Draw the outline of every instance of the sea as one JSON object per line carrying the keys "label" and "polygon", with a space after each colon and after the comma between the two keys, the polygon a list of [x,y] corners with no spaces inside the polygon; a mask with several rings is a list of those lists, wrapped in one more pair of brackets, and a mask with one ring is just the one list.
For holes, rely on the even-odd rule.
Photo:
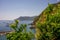
{"label": "sea", "polygon": [[[14,21],[9,20],[11,21],[7,20],[9,21],[5,20],[2,20],[4,21],[0,20],[0,32],[7,31],[11,31],[12,30],[9,26],[8,24],[10,24],[14,22]],[[29,25],[30,24],[34,21],[33,20],[29,21],[31,20],[25,20],[23,21],[19,21],[19,25],[22,24],[27,24],[27,28],[26,26],[27,31],[30,31],[31,29],[29,28],[33,26]],[[0,35],[0,40],[7,40],[6,35]],[[32,29],[32,32],[35,33],[35,29]]]}

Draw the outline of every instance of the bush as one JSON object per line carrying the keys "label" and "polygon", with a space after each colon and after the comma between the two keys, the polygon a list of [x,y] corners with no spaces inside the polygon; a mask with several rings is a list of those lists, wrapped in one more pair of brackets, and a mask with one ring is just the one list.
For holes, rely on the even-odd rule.
{"label": "bush", "polygon": [[15,23],[13,23],[9,26],[15,31],[13,32],[12,32],[6,35],[8,40],[31,40],[33,37],[33,35],[31,31],[27,32],[26,27],[28,26],[25,24],[21,24],[19,27],[18,24],[19,23],[18,20],[15,20]]}

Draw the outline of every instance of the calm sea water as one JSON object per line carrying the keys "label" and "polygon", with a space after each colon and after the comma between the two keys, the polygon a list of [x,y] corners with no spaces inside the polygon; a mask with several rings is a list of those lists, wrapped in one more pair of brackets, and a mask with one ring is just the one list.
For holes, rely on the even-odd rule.
{"label": "calm sea water", "polygon": [[[27,24],[27,31],[29,31],[30,30],[31,25],[28,25],[28,24],[32,23],[33,21],[27,21],[25,20],[25,21],[20,21],[19,24]],[[6,35],[0,35],[0,40],[8,40],[6,39]],[[3,29],[3,28],[5,28],[4,26],[2,29],[7,31],[7,30],[11,30],[9,27],[6,27],[6,29]],[[35,30],[32,30],[34,34]],[[1,29],[1,28],[0,28]]]}

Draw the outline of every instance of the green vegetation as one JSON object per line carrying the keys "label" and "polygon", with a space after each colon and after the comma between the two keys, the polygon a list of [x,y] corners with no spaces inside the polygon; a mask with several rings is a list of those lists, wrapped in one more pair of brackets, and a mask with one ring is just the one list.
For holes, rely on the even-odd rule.
{"label": "green vegetation", "polygon": [[[53,16],[51,15],[50,17],[50,14],[47,20],[47,21],[42,24],[38,22],[37,25],[38,30],[39,29],[41,33],[40,34],[40,38],[39,36],[38,40],[50,40],[55,39],[59,37],[60,37],[60,14],[57,14]],[[49,20],[48,21],[48,19],[49,19]]]}
{"label": "green vegetation", "polygon": [[36,39],[39,40],[60,40],[59,36],[60,38],[60,5],[59,7],[60,3],[56,3],[58,4],[50,4],[46,9],[46,11],[45,9],[43,13],[39,18],[39,20],[37,20],[36,25]]}
{"label": "green vegetation", "polygon": [[[34,21],[34,23],[36,30],[36,35],[35,33],[36,40],[60,40],[59,36],[60,38],[60,3],[55,3],[57,4],[49,4],[47,8],[42,12],[43,13],[36,18],[38,19]],[[28,25],[24,24],[20,24],[22,25],[18,26],[18,21],[16,19],[15,23],[11,24],[10,27],[15,31],[8,34],[7,35],[7,39],[10,40],[33,40],[31,39],[35,36],[31,33],[33,32],[28,31],[30,32],[27,32],[26,27]],[[36,21],[36,22],[35,23],[35,21]]]}
{"label": "green vegetation", "polygon": [[18,26],[18,20],[15,20],[15,23],[12,23],[10,26],[14,31],[8,34],[7,35],[7,39],[10,40],[32,40],[33,36],[33,34],[30,30],[28,33],[26,29],[27,25],[25,24],[20,24],[22,25]]}

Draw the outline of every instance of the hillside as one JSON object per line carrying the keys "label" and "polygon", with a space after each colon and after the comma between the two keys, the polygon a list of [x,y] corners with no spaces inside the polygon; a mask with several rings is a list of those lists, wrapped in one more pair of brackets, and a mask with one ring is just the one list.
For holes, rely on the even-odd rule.
{"label": "hillside", "polygon": [[36,16],[31,17],[27,16],[24,16],[17,18],[17,20],[24,21],[24,20],[28,20],[29,21],[34,20],[34,19]]}
{"label": "hillside", "polygon": [[60,40],[60,30],[59,32],[60,28],[60,2],[53,4],[49,4],[47,8],[37,17],[35,19],[33,22],[33,26],[32,24],[33,27],[31,27],[36,29],[36,33],[35,36],[37,40]]}
{"label": "hillside", "polygon": [[53,4],[49,4],[47,8],[46,6],[46,10],[45,8],[43,11],[39,16],[35,17],[35,20],[33,22],[34,26],[39,20],[41,24],[42,23],[45,21],[46,21],[47,15],[50,14],[48,15],[53,15],[60,11],[60,2]]}

